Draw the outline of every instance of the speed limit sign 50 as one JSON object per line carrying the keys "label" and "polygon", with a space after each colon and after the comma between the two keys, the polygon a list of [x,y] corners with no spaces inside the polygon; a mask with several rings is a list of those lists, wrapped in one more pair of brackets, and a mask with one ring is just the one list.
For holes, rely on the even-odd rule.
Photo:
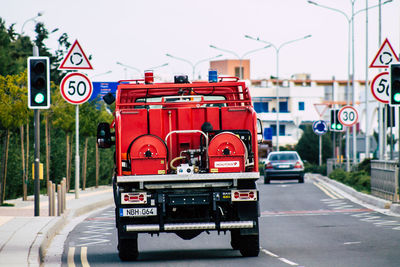
{"label": "speed limit sign 50", "polygon": [[338,113],[338,118],[341,123],[345,126],[352,126],[357,123],[358,119],[358,113],[356,109],[354,107],[350,106],[345,106],[341,108]]}
{"label": "speed limit sign 50", "polygon": [[70,73],[64,77],[61,83],[60,89],[63,97],[66,101],[72,104],[81,104],[85,102],[90,98],[93,91],[93,87],[91,82],[88,77],[80,73]]}

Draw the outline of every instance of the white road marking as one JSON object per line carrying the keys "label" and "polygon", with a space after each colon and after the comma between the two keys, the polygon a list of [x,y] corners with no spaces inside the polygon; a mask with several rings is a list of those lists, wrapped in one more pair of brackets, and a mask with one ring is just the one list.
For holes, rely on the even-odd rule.
{"label": "white road marking", "polygon": [[279,260],[281,260],[283,262],[288,264],[292,266],[298,266],[298,264],[284,258],[279,258]]}
{"label": "white road marking", "polygon": [[261,247],[260,246],[261,251],[266,254],[272,257],[276,258],[285,263],[292,266],[297,266],[300,265],[296,263],[289,260],[285,258],[283,258]]}
{"label": "white road marking", "polygon": [[349,245],[358,244],[362,243],[360,241],[356,241],[354,242],[345,242],[344,245]]}
{"label": "white road marking", "polygon": [[280,257],[275,254],[265,249],[261,248],[262,252],[263,252],[268,255],[272,257],[275,257],[277,258]]}

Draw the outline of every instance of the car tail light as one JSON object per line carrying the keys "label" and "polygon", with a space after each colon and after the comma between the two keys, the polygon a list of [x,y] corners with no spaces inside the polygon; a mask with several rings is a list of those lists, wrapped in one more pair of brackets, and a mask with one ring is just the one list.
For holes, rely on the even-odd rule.
{"label": "car tail light", "polygon": [[257,190],[232,190],[232,191],[231,195],[233,196],[232,201],[256,201],[257,199]]}
{"label": "car tail light", "polygon": [[298,161],[298,163],[297,161],[294,167],[295,168],[303,168],[303,164],[302,163]]}
{"label": "car tail light", "polygon": [[143,192],[139,192],[135,193],[131,192],[133,193],[121,193],[121,204],[146,204],[147,202],[147,193]]}
{"label": "car tail light", "polygon": [[271,162],[268,162],[265,167],[267,169],[273,169],[273,166]]}

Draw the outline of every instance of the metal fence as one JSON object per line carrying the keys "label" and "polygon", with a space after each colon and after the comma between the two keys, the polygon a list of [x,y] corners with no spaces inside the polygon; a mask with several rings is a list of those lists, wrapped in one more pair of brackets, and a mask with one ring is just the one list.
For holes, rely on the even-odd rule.
{"label": "metal fence", "polygon": [[398,161],[371,160],[371,194],[378,197],[395,202],[399,202],[399,172]]}

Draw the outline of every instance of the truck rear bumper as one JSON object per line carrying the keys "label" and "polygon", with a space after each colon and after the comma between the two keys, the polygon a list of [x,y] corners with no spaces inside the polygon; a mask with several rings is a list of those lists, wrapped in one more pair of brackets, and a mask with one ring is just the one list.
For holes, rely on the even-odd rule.
{"label": "truck rear bumper", "polygon": [[202,181],[223,180],[246,179],[259,179],[260,175],[259,172],[244,172],[240,173],[198,173],[187,175],[186,174],[180,175],[175,174],[157,175],[137,175],[121,176],[117,176],[117,183],[136,182],[171,182],[194,181]]}
{"label": "truck rear bumper", "polygon": [[[197,223],[169,223],[164,225],[164,231],[169,231],[190,230],[217,230],[217,226],[216,223],[208,222],[201,222]],[[250,229],[255,227],[256,225],[254,221],[228,221],[224,222],[220,222],[219,230],[240,229]],[[160,226],[157,224],[131,224],[125,226],[126,232],[160,232]]]}

